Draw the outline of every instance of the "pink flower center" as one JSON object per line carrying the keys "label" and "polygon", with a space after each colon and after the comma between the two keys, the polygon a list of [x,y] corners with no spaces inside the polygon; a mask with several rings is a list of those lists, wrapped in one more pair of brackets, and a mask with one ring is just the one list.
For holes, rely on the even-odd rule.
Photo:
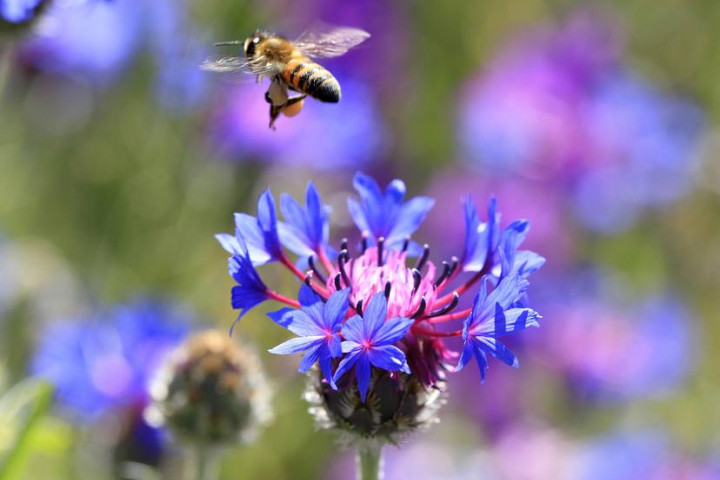
{"label": "pink flower center", "polygon": [[[346,269],[352,289],[350,297],[352,304],[357,305],[361,300],[364,308],[375,293],[385,292],[389,283],[388,310],[388,318],[404,317],[409,318],[417,312],[421,305],[423,298],[425,302],[425,311],[431,311],[437,296],[433,281],[436,271],[435,265],[431,261],[426,261],[418,283],[413,274],[413,269],[407,266],[407,252],[385,251],[382,264],[378,266],[378,253],[377,248],[373,247],[367,249],[362,255],[347,262]],[[330,290],[334,289],[332,279],[327,283]]]}

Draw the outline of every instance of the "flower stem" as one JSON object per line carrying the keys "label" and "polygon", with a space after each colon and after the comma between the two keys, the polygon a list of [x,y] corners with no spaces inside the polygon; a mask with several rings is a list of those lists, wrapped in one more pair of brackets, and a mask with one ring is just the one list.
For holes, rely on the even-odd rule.
{"label": "flower stem", "polygon": [[357,444],[357,480],[382,480],[384,476],[383,471],[382,444],[375,441],[368,441],[366,442],[361,442]]}
{"label": "flower stem", "polygon": [[0,41],[0,100],[1,100],[5,92],[7,81],[10,75],[11,66],[12,62],[12,45],[7,45],[3,46]]}
{"label": "flower stem", "polygon": [[194,480],[214,480],[217,478],[217,474],[215,462],[216,458],[216,452],[212,451],[208,445],[204,444],[198,444],[195,446],[194,471],[192,478]]}

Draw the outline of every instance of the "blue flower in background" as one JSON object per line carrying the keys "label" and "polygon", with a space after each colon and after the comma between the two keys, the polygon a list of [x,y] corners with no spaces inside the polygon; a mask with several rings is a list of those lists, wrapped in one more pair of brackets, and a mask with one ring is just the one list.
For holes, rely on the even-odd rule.
{"label": "blue flower in background", "polygon": [[530,308],[512,308],[513,305],[521,299],[528,286],[527,280],[515,273],[503,278],[495,289],[487,296],[484,283],[480,291],[475,297],[471,314],[465,321],[463,331],[464,348],[456,369],[461,370],[470,360],[474,355],[480,371],[483,382],[488,365],[486,354],[490,354],[510,366],[518,367],[519,363],[514,354],[496,339],[504,336],[516,333],[530,326],[539,326],[538,320],[540,316]]}
{"label": "blue flower in background", "polygon": [[0,3],[0,21],[3,21],[15,24],[20,24],[32,20],[38,11],[47,0],[2,0]]}
{"label": "blue flower in background", "polygon": [[406,191],[405,184],[399,180],[394,180],[382,191],[375,180],[365,174],[359,173],[354,176],[353,185],[360,197],[359,203],[355,198],[348,198],[348,209],[357,227],[364,234],[368,234],[373,244],[381,237],[385,239],[385,245],[389,248],[400,248],[418,228],[434,204],[434,200],[428,197],[415,197],[404,203]]}
{"label": "blue flower in background", "polygon": [[211,54],[209,44],[189,19],[186,3],[169,0],[156,0],[145,2],[126,0],[101,1],[97,0],[81,0],[74,2],[53,2],[47,13],[48,21],[41,33],[29,39],[21,45],[19,55],[24,62],[43,72],[59,73],[86,84],[104,87],[122,78],[143,48],[147,48],[153,56],[157,70],[155,81],[158,100],[165,110],[175,113],[182,113],[201,106],[208,97],[208,77],[196,67]]}
{"label": "blue flower in background", "polygon": [[48,380],[56,386],[57,400],[62,408],[78,420],[92,420],[114,408],[146,402],[148,382],[165,355],[188,334],[190,326],[190,319],[186,312],[177,310],[169,304],[150,300],[139,300],[129,304],[117,306],[84,319],[70,322],[52,323],[45,330],[33,358],[31,366],[32,373]]}
{"label": "blue flower in background", "polygon": [[341,327],[349,306],[349,289],[341,290],[332,294],[326,303],[308,285],[302,284],[298,297],[301,310],[286,308],[268,314],[275,322],[300,336],[268,350],[276,354],[290,354],[306,352],[300,364],[298,371],[305,374],[315,363],[318,363],[326,379],[332,388],[336,388],[332,373],[331,359],[340,357],[342,352],[339,335]]}
{"label": "blue flower in background", "polygon": [[47,12],[51,27],[44,31],[42,36],[37,36],[30,39],[23,45],[20,54],[25,60],[43,71],[64,73],[98,83],[103,84],[112,80],[126,69],[141,46],[144,28],[143,7],[137,2],[122,0],[110,2],[88,1],[67,5],[56,1]]}

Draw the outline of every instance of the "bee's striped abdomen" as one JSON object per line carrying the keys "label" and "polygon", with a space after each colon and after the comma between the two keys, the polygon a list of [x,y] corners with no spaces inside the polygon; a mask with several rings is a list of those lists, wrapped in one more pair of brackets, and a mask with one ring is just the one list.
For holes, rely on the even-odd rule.
{"label": "bee's striped abdomen", "polygon": [[340,85],[332,74],[326,69],[320,65],[304,57],[295,57],[288,62],[282,74],[284,81],[288,84],[293,86],[297,91],[305,93],[310,96],[324,102],[336,103],[340,100],[341,94]]}

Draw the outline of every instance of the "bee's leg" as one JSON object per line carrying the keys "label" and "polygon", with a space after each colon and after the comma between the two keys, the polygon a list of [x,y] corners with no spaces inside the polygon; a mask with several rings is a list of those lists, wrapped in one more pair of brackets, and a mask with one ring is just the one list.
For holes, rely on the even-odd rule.
{"label": "bee's leg", "polygon": [[305,94],[290,98],[282,107],[283,109],[296,103],[304,100],[304,99],[308,96]]}
{"label": "bee's leg", "polygon": [[285,105],[280,106],[276,106],[271,103],[270,106],[270,119],[269,128],[275,130],[275,128],[274,124],[276,120],[280,114]]}

